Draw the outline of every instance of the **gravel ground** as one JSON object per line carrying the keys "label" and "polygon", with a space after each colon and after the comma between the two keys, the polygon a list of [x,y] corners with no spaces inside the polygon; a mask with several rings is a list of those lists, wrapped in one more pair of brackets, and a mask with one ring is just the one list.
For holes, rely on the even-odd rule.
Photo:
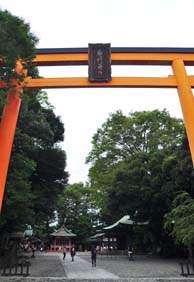
{"label": "gravel ground", "polygon": [[33,277],[66,277],[66,274],[63,266],[59,256],[48,256],[44,255],[46,256],[37,256],[33,259],[31,259],[30,276]]}
{"label": "gravel ground", "polygon": [[[60,258],[58,255],[54,255],[50,256],[50,255],[41,254],[37,253],[34,258],[31,258],[31,256],[25,256],[27,257],[30,264],[29,269],[29,273],[30,273],[29,277],[66,277],[66,275],[64,267]],[[26,266],[21,267],[19,265],[17,269],[18,277],[22,277],[22,275],[18,275],[23,271],[25,275],[27,270]],[[4,277],[8,277],[11,279],[12,276],[14,276],[16,268],[14,266],[11,270],[11,275],[7,275]],[[0,277],[3,276],[3,270],[1,267],[0,272]],[[6,274],[9,274],[10,270],[8,267],[6,270]]]}
{"label": "gravel ground", "polygon": [[[175,260],[153,258],[149,258],[144,256],[136,256],[133,261],[129,261],[127,257],[120,257],[116,259],[108,258],[102,258],[99,256],[97,256],[97,266],[110,272],[122,278],[136,278],[140,277],[147,278],[156,278],[154,277],[162,278],[167,277],[178,278],[182,277],[180,275],[181,270],[180,266],[179,261]],[[84,254],[84,253],[79,256],[89,262],[90,261],[90,256]]]}

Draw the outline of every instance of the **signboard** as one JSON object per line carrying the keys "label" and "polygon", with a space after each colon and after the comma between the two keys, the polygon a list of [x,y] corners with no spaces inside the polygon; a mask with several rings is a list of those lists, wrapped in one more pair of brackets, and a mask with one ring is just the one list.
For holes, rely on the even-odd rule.
{"label": "signboard", "polygon": [[89,76],[88,78],[90,82],[107,82],[111,80],[111,49],[110,44],[89,44],[88,47],[88,61],[89,71],[88,69]]}

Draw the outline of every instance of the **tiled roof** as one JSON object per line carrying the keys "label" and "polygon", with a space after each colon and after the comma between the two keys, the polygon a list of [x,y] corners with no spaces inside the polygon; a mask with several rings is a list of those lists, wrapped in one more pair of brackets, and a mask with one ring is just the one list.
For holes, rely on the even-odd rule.
{"label": "tiled roof", "polygon": [[63,225],[64,226],[62,226],[56,231],[50,234],[51,236],[60,237],[74,237],[77,235],[73,233],[69,230]]}

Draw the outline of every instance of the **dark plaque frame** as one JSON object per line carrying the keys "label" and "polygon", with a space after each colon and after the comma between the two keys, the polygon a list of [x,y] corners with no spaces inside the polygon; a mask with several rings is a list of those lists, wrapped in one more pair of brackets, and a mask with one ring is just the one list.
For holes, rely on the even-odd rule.
{"label": "dark plaque frame", "polygon": [[89,44],[88,47],[88,80],[91,82],[107,82],[111,80],[111,46],[109,43],[105,44],[96,43],[98,44]]}

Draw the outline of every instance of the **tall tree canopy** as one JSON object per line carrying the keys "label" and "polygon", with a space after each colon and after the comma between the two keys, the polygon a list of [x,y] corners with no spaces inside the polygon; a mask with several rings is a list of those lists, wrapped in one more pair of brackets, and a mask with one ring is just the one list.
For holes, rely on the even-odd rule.
{"label": "tall tree canopy", "polygon": [[184,191],[182,191],[174,198],[171,212],[167,213],[165,219],[166,219],[165,224],[165,228],[171,230],[173,235],[178,243],[182,243],[187,246],[192,245],[194,242],[194,228],[193,224],[194,220],[194,200],[188,192]]}
{"label": "tall tree canopy", "polygon": [[38,225],[44,225],[48,230],[48,224],[55,219],[55,213],[58,198],[67,184],[68,174],[65,170],[66,164],[66,153],[59,147],[58,142],[63,140],[64,129],[59,117],[55,116],[52,108],[43,106],[39,100],[41,96],[41,92],[32,94],[27,92],[23,94],[22,103],[14,141],[9,169],[1,218],[1,222],[6,222],[6,228],[20,229],[26,223],[30,223],[36,225],[38,230]]}
{"label": "tall tree canopy", "polygon": [[193,224],[194,220],[194,200],[188,192],[184,191],[182,191],[175,197],[173,201],[172,210],[168,213],[165,216],[164,228],[169,232],[170,232],[171,236],[175,238],[175,240],[178,244],[182,244],[188,248],[188,252],[190,260],[191,259],[193,259],[193,254],[194,232],[194,228]]}
{"label": "tall tree canopy", "polygon": [[160,111],[156,110],[154,111],[130,113],[128,117],[124,116],[121,111],[111,114],[107,120],[93,137],[92,142],[93,147],[87,158],[86,162],[91,164],[91,168],[89,172],[89,175],[93,184],[98,183],[100,179],[104,179],[110,167],[112,168],[123,161],[134,155],[142,152],[147,154],[154,153],[157,151],[166,151],[169,149],[175,148],[180,145],[183,132],[183,124],[181,119],[171,118],[166,110]]}
{"label": "tall tree canopy", "polygon": [[14,72],[15,64],[17,60],[21,60],[26,63],[30,63],[35,55],[35,45],[38,41],[36,36],[30,31],[30,24],[26,23],[20,18],[13,15],[7,11],[0,10],[0,56],[4,61],[4,65],[0,69],[0,79],[6,79],[13,78]]}
{"label": "tall tree canopy", "polygon": [[109,223],[117,220],[124,215],[128,214],[132,216],[136,215],[136,220],[149,221],[149,225],[152,243],[154,244],[155,238],[162,241],[163,218],[164,214],[168,211],[174,196],[175,184],[175,180],[177,175],[175,169],[178,163],[177,156],[177,150],[181,145],[184,129],[182,120],[170,117],[169,113],[165,110],[161,111],[156,110],[154,111],[130,113],[128,117],[125,116],[119,111],[110,115],[108,119],[97,132],[94,136],[92,141],[93,147],[86,161],[92,165],[89,172],[91,184],[96,192],[96,197],[97,203],[101,209],[101,214],[104,220]]}
{"label": "tall tree canopy", "polygon": [[175,193],[171,208],[169,210],[165,215],[164,220],[164,227],[167,233],[169,233],[178,245],[182,244],[188,248],[188,253],[190,258],[193,258],[193,254],[192,247],[194,242],[193,229],[194,207],[194,173],[192,161],[188,143],[188,141],[185,135],[181,146],[178,151],[178,162],[176,168],[176,179],[175,184],[177,188],[177,192]]}
{"label": "tall tree canopy", "polygon": [[92,191],[91,187],[83,185],[82,183],[74,183],[76,184],[69,185],[64,191],[63,195],[59,198],[58,207],[58,212],[59,226],[63,224],[69,228],[71,228],[74,233],[76,233],[78,240],[81,242],[92,234],[94,226],[96,223],[97,218],[96,217],[96,210],[93,199],[92,195]]}
{"label": "tall tree canopy", "polygon": [[[68,174],[65,170],[66,164],[66,153],[59,147],[59,142],[63,141],[64,137],[64,127],[59,117],[55,116],[53,109],[48,103],[46,93],[38,90],[25,90],[22,96],[22,104],[19,116],[13,147],[6,186],[2,212],[0,219],[0,232],[19,230],[24,230],[26,224],[32,224],[36,230],[42,229],[47,230],[49,224],[54,218],[58,198],[67,184]],[[0,11],[0,57],[4,59],[4,63],[0,75],[0,79],[8,79],[14,77],[13,70],[18,59],[25,63],[28,70],[28,74],[33,77],[38,77],[38,70],[29,63],[34,56],[35,52],[36,37],[30,31],[30,26],[21,19],[12,15],[6,11]],[[5,102],[2,98],[0,101],[0,110],[2,111]]]}

